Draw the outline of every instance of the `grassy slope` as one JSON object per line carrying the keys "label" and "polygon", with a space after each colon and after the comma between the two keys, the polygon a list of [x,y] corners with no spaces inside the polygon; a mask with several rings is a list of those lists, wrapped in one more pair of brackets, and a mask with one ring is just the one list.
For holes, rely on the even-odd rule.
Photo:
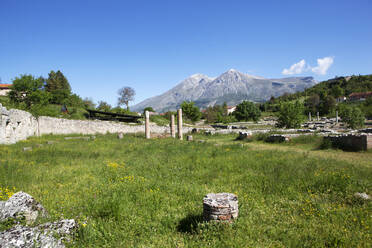
{"label": "grassy slope", "polygon": [[[0,146],[0,187],[12,187],[30,193],[48,209],[52,219],[75,218],[88,224],[81,227],[74,247],[113,247],[128,246],[151,247],[308,247],[368,247],[372,241],[371,231],[372,225],[371,215],[372,203],[359,201],[352,196],[356,192],[371,192],[372,167],[364,163],[372,160],[372,153],[346,153],[338,151],[313,151],[311,145],[304,145],[299,141],[289,145],[267,144],[256,142],[248,143],[241,147],[233,140],[233,136],[216,135],[205,143],[181,142],[170,139],[146,140],[141,137],[127,136],[119,141],[114,135],[98,136],[95,141],[63,140],[62,136],[35,138],[9,146]],[[214,225],[201,222],[203,196],[209,192],[232,192],[238,194],[240,210],[238,221],[231,225]],[[49,140],[60,141],[53,145],[45,145],[30,152],[22,152],[22,147],[43,143]],[[342,159],[342,154],[359,159]],[[197,134],[194,139],[208,139]],[[323,156],[316,156],[313,152],[319,152]]]}

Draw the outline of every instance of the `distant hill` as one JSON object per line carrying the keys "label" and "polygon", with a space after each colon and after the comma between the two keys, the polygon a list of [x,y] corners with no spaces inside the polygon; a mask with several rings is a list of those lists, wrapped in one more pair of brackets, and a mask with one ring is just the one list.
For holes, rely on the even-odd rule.
{"label": "distant hill", "polygon": [[141,111],[146,107],[151,106],[155,111],[162,112],[177,109],[183,101],[194,101],[199,108],[204,108],[225,102],[229,105],[235,105],[244,100],[248,100],[258,102],[263,102],[267,100],[272,96],[277,97],[286,93],[294,93],[313,86],[317,83],[312,77],[292,77],[276,79],[268,79],[261,77],[250,75],[232,69],[215,78],[212,78],[202,74],[195,74],[184,80],[173,88],[163,94],[145,100],[131,107],[132,111]]}
{"label": "distant hill", "polygon": [[340,96],[348,96],[352,93],[367,92],[372,91],[372,74],[370,75],[365,75],[338,77],[321,82],[307,89],[302,92],[298,92],[293,94],[286,95],[278,97],[276,100],[285,100],[287,99],[291,100],[295,100],[301,97],[305,96],[309,96],[314,94],[323,95],[331,95],[336,98]]}

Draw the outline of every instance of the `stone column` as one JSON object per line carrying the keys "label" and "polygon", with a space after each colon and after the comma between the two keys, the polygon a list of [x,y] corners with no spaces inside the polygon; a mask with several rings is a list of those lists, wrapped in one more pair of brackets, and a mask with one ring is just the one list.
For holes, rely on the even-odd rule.
{"label": "stone column", "polygon": [[238,200],[237,196],[231,193],[211,193],[206,195],[203,199],[203,214],[204,220],[209,221],[232,221],[238,217],[238,211],[239,213],[238,204]]}
{"label": "stone column", "polygon": [[182,127],[182,109],[178,109],[178,115],[177,113],[178,119],[178,124],[177,122],[178,130],[178,138],[181,140],[183,140]]}
{"label": "stone column", "polygon": [[317,112],[317,121],[321,120],[320,119],[319,112]]}
{"label": "stone column", "polygon": [[171,115],[171,120],[170,127],[171,137],[174,138],[176,137],[175,128],[175,119],[174,115]]}
{"label": "stone column", "polygon": [[339,120],[338,119],[338,111],[336,111],[336,123],[337,125]]}
{"label": "stone column", "polygon": [[310,122],[311,120],[311,112],[309,112],[309,118],[308,116]]}
{"label": "stone column", "polygon": [[150,134],[149,119],[149,111],[145,111],[145,133],[146,139],[150,139]]}

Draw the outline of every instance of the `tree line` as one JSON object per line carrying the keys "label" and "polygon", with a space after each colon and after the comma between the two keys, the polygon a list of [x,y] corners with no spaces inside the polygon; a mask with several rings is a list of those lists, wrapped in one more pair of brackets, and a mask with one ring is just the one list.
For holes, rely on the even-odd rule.
{"label": "tree line", "polygon": [[[73,118],[82,119],[87,117],[87,113],[84,109],[102,110],[100,111],[123,113],[130,113],[129,108],[129,102],[134,100],[135,92],[133,88],[129,87],[124,87],[118,90],[118,104],[114,108],[106,102],[100,101],[96,105],[91,98],[82,99],[79,95],[73,93],[69,82],[63,73],[59,70],[55,71],[53,70],[48,73],[48,77],[36,77],[32,75],[26,74],[21,75],[15,78],[12,83],[11,90],[8,95],[11,106],[20,109],[28,111],[36,115],[57,116],[63,114]],[[125,105],[126,109],[120,107]]]}

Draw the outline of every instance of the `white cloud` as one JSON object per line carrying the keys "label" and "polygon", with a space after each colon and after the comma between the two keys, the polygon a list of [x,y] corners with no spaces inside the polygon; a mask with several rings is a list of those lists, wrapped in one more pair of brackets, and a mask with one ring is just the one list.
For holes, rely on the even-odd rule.
{"label": "white cloud", "polygon": [[304,59],[303,59],[297,63],[293,64],[289,69],[284,69],[282,72],[282,74],[287,75],[300,74],[306,71],[306,63]]}
{"label": "white cloud", "polygon": [[303,73],[307,71],[310,71],[316,74],[321,75],[325,75],[333,63],[335,58],[331,57],[323,57],[325,58],[321,58],[317,59],[317,66],[313,67],[309,66],[304,59],[303,59],[297,63],[293,64],[289,69],[284,69],[281,74],[288,75],[299,74]]}
{"label": "white cloud", "polygon": [[318,66],[311,68],[312,72],[313,72],[320,75],[324,75],[328,72],[327,71],[333,63],[334,62],[334,58],[332,57],[323,57],[325,58],[321,58],[317,59]]}

